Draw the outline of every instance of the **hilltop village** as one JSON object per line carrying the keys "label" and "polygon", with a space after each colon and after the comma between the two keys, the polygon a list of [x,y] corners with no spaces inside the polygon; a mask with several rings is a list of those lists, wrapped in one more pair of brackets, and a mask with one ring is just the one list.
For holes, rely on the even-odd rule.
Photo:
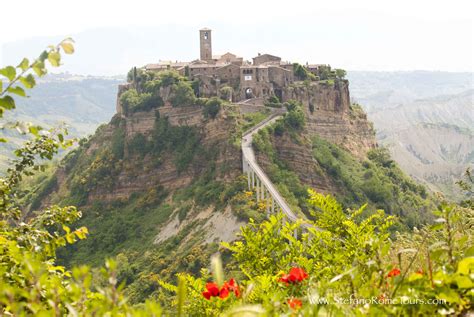
{"label": "hilltop village", "polygon": [[252,98],[265,99],[272,96],[276,97],[281,101],[287,100],[286,89],[295,81],[309,79],[313,80],[324,79],[339,76],[344,77],[340,72],[332,71],[328,65],[312,65],[306,64],[304,67],[298,64],[282,61],[281,57],[269,54],[259,54],[250,61],[245,61],[243,58],[229,52],[219,55],[212,55],[212,29],[205,28],[199,30],[200,50],[200,58],[190,62],[173,62],[169,61],[146,65],[144,69],[148,71],[160,72],[166,70],[174,70],[191,80],[199,80],[201,96],[206,97],[219,95],[219,90],[223,87],[228,86],[232,88],[233,93],[230,101],[236,102]]}
{"label": "hilltop village", "polygon": [[[200,58],[189,62],[162,61],[139,68],[133,67],[127,76],[128,83],[119,85],[117,103],[117,113],[121,118],[130,119],[136,113],[142,112],[150,122],[145,125],[152,127],[154,123],[150,115],[150,110],[158,111],[161,116],[169,118],[172,124],[192,124],[202,123],[201,110],[205,112],[204,117],[217,115],[220,103],[225,100],[238,105],[240,110],[254,112],[270,107],[281,108],[289,101],[295,101],[301,104],[306,120],[306,130],[311,134],[317,134],[323,138],[342,146],[361,157],[376,144],[372,125],[368,122],[365,114],[360,107],[351,105],[348,80],[344,78],[347,73],[341,69],[332,69],[329,65],[319,64],[315,65],[286,62],[280,57],[269,54],[259,54],[250,61],[231,53],[216,56],[212,54],[212,30],[206,28],[199,30],[200,50]],[[134,123],[126,129],[146,130],[146,127],[137,127]],[[193,108],[186,111],[184,107]]]}

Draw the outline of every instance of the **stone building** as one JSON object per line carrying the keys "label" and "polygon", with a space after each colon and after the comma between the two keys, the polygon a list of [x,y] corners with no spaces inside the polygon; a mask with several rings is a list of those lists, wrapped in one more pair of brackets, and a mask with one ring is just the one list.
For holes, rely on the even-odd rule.
{"label": "stone building", "polygon": [[273,55],[267,54],[260,54],[259,52],[258,56],[253,58],[253,64],[255,65],[270,64],[274,64],[279,65],[281,62],[281,58]]}
{"label": "stone building", "polygon": [[200,60],[204,61],[208,61],[212,60],[212,45],[211,30],[206,28],[199,30],[200,34]]}
{"label": "stone building", "polygon": [[[221,55],[212,55],[212,30],[207,28],[199,29],[200,51],[200,58],[191,62],[180,62],[162,61],[156,64],[149,64],[145,66],[146,70],[153,71],[174,70],[183,76],[187,77],[191,80],[200,80],[200,94],[203,96],[217,95],[220,88],[224,86],[229,86],[233,88],[233,101],[238,101],[253,98],[260,98],[264,99],[272,96],[276,96],[283,101],[287,99],[285,95],[285,90],[294,80],[294,75],[293,64],[289,62],[283,62],[281,58],[277,56],[269,54],[258,54],[256,57],[252,58],[252,62],[246,61],[241,57],[229,52]],[[308,71],[315,72],[318,65],[311,65]]]}

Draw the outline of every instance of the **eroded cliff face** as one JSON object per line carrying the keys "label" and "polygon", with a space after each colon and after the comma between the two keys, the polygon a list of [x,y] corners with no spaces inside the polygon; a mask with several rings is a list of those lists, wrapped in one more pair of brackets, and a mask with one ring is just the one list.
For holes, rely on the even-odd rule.
{"label": "eroded cliff face", "polygon": [[[300,83],[289,88],[287,93],[290,99],[299,100],[302,104],[306,119],[306,125],[297,138],[291,137],[286,133],[281,136],[271,135],[271,141],[276,152],[277,160],[281,160],[290,170],[296,173],[303,184],[323,193],[335,193],[340,190],[334,180],[323,172],[313,155],[313,151],[318,150],[312,148],[312,138],[316,135],[330,142],[340,145],[356,157],[362,159],[366,158],[367,152],[377,146],[373,127],[362,110],[351,106],[348,85],[347,81],[337,81],[332,85],[316,82],[308,84]],[[269,169],[270,161],[266,153],[257,153],[257,160],[267,172]]]}
{"label": "eroded cliff face", "polygon": [[[289,170],[294,171],[298,176],[302,183],[320,192],[327,193],[333,193],[337,191],[337,187],[333,182],[322,170],[317,161],[313,158],[311,141],[308,134],[301,135],[298,141],[295,140],[287,134],[280,136],[273,135],[270,137],[278,159],[285,163]],[[268,172],[271,163],[266,153],[256,152],[257,160],[264,170]]]}
{"label": "eroded cliff face", "polygon": [[[216,180],[232,179],[240,174],[240,152],[238,148],[229,143],[230,135],[235,124],[232,118],[227,115],[225,110],[221,111],[215,119],[206,119],[202,114],[202,106],[176,107],[166,106],[147,112],[137,112],[122,118],[118,126],[109,125],[104,133],[111,136],[116,128],[124,131],[124,157],[120,162],[121,166],[117,174],[112,188],[97,187],[90,192],[88,201],[92,202],[96,200],[107,201],[128,198],[133,192],[144,192],[160,186],[170,192],[190,185],[194,179],[204,172],[204,169],[209,168],[209,160],[212,160]],[[143,155],[143,158],[130,152],[130,145],[137,135],[143,135],[147,140],[151,140],[157,118],[166,118],[170,125],[176,127],[180,126],[194,128],[198,136],[198,141],[203,151],[197,152],[191,163],[184,169],[179,169],[176,164],[172,153],[162,153],[158,163],[153,153]],[[89,153],[102,146],[99,141],[92,143],[88,150]]]}
{"label": "eroded cliff face", "polygon": [[290,98],[300,101],[303,105],[304,110],[307,120],[305,130],[309,135],[316,134],[324,139],[342,146],[359,158],[364,158],[368,150],[376,147],[375,131],[363,112],[353,110],[350,103],[349,86],[348,81],[336,81],[333,85],[317,82],[313,82],[308,85],[300,84],[289,89],[289,94]]}

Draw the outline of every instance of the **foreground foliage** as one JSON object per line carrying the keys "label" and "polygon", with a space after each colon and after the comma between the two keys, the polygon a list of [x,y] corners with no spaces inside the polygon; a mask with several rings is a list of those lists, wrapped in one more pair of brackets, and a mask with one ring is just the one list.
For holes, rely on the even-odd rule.
{"label": "foreground foliage", "polygon": [[[309,204],[311,208],[312,219],[288,224],[281,215],[272,216],[260,224],[250,221],[249,226],[243,227],[238,242],[222,244],[231,251],[233,259],[243,275],[237,283],[243,296],[236,296],[208,298],[209,285],[205,282],[211,278],[207,271],[202,271],[203,277],[195,278],[189,275],[182,275],[188,282],[187,297],[183,304],[186,312],[193,316],[226,314],[237,315],[247,313],[251,316],[262,315],[348,316],[415,315],[462,315],[472,309],[474,261],[473,234],[473,210],[443,203],[435,213],[438,218],[436,224],[399,235],[395,241],[390,238],[389,229],[395,219],[379,210],[366,218],[361,217],[366,207],[346,211],[331,197],[310,191]],[[214,268],[213,278],[222,275],[220,268]],[[162,283],[167,290],[176,291],[175,287]],[[215,283],[217,289],[224,284]],[[232,271],[233,276],[239,272]]]}
{"label": "foreground foliage", "polygon": [[[13,161],[4,176],[0,178],[0,315],[26,316],[59,316],[66,315],[79,316],[106,315],[123,316],[132,314],[139,316],[152,316],[160,313],[160,307],[155,303],[146,303],[141,307],[133,308],[127,304],[117,284],[114,261],[108,262],[103,272],[107,284],[100,288],[92,288],[92,275],[87,267],[74,268],[71,272],[56,264],[56,249],[86,238],[88,232],[85,227],[72,229],[68,226],[79,218],[82,214],[73,206],[66,207],[52,206],[33,214],[27,214],[18,204],[18,185],[24,177],[44,168],[41,162],[52,159],[59,149],[65,148],[71,145],[71,141],[64,138],[62,131],[45,131],[38,127],[23,123],[15,124],[21,132],[31,134],[32,138],[14,152],[17,158]],[[47,60],[54,67],[60,66],[61,52],[69,54],[74,52],[73,41],[68,39],[55,46],[51,46],[32,62],[25,58],[17,67],[9,66],[0,69],[0,109],[0,114],[15,107],[13,95],[26,97],[26,89],[33,88],[36,82],[34,74],[40,77],[45,75],[47,71],[45,64]]]}

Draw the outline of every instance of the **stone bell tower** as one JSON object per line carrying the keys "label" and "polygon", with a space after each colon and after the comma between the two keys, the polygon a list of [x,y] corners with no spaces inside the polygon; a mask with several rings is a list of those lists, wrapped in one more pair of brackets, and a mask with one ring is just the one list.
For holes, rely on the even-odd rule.
{"label": "stone bell tower", "polygon": [[208,61],[212,60],[212,45],[211,30],[207,28],[204,28],[200,30],[200,60]]}

